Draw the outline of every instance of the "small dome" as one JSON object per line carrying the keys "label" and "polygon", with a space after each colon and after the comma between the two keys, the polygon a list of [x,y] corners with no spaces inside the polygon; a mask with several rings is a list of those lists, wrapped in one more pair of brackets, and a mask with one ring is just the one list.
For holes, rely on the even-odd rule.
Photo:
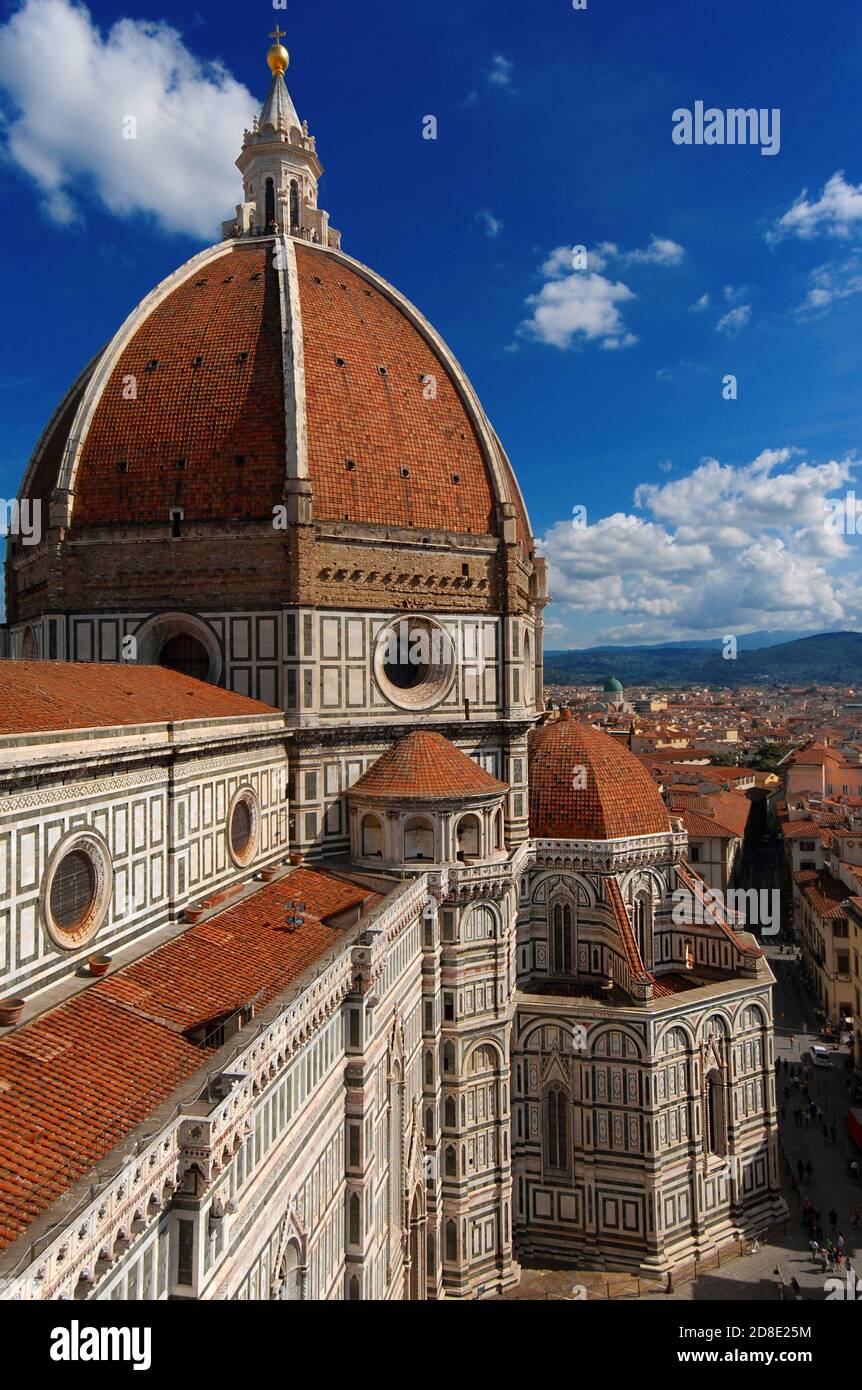
{"label": "small dome", "polygon": [[604,693],[623,693],[623,687],[620,681],[614,676],[610,676],[605,683],[604,688]]}
{"label": "small dome", "polygon": [[464,800],[504,794],[508,786],[493,777],[442,735],[430,732],[417,731],[400,740],[381,756],[349,791],[364,798],[409,799],[417,801]]}
{"label": "small dome", "polygon": [[589,725],[568,717],[541,726],[531,735],[529,757],[530,785],[530,828],[532,835],[552,838],[606,840],[670,832],[670,818],[655,782],[639,760],[620,741]]}

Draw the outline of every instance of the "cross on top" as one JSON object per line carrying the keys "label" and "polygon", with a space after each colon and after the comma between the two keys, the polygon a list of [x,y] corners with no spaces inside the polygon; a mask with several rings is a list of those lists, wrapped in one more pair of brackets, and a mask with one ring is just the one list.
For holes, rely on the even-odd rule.
{"label": "cross on top", "polygon": [[282,37],[284,37],[286,31],[281,31],[277,23],[275,30],[270,33],[269,37],[271,37],[278,43]]}

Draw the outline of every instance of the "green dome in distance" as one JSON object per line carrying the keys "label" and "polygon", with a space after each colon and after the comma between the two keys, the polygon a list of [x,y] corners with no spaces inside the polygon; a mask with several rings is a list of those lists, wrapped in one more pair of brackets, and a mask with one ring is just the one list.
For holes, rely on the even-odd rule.
{"label": "green dome in distance", "polygon": [[614,676],[610,676],[607,680],[604,686],[604,693],[623,693],[623,687],[620,681]]}

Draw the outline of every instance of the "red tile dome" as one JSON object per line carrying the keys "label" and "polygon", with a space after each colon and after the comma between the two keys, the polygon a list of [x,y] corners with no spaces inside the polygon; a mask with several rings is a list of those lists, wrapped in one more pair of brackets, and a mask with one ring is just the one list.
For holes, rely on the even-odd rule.
{"label": "red tile dome", "polygon": [[538,728],[531,734],[529,756],[530,800],[530,828],[532,835],[549,838],[605,840],[669,832],[671,827],[668,811],[650,774],[628,749],[605,732],[571,718],[566,710],[563,717]]}
{"label": "red tile dome", "polygon": [[275,267],[273,238],[226,240],[190,261],[145,299],[68,395],[40,441],[21,493],[44,502],[71,491],[71,531],[93,526],[168,526],[172,508],[182,508],[184,523],[270,519],[284,498],[286,477],[309,478],[314,519],[497,535],[500,503],[511,504],[520,543],[530,546],[529,521],[508,461],[456,361],[421,315],[383,280],[337,250],[290,241],[282,273]]}
{"label": "red tile dome", "polygon": [[448,800],[503,795],[508,786],[493,777],[443,736],[435,732],[415,731],[395,744],[375,762],[353,786],[350,791],[364,798],[407,799],[418,801]]}

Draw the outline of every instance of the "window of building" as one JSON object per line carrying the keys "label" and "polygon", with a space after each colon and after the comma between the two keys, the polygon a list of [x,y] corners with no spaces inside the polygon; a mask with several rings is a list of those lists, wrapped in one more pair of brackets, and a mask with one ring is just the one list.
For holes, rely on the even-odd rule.
{"label": "window of building", "polygon": [[707,1113],[707,1147],[712,1154],[722,1156],[726,1153],[726,1125],[723,1089],[719,1073],[714,1069],[707,1077],[706,1109]]}
{"label": "window of building", "polygon": [[565,1093],[561,1087],[553,1086],[545,1093],[545,1117],[546,1163],[549,1168],[561,1170],[568,1167],[568,1102]]}
{"label": "window of building", "polygon": [[572,971],[573,954],[572,943],[572,909],[568,903],[556,902],[552,908],[552,968],[554,973],[562,975],[570,975]]}
{"label": "window of building", "polygon": [[160,648],[158,662],[160,666],[203,681],[207,680],[210,668],[210,657],[204,644],[192,635],[187,633],[178,633],[168,638]]}
{"label": "window of building", "polygon": [[245,867],[253,858],[257,848],[260,815],[257,797],[252,788],[247,786],[240,789],[235,795],[229,808],[227,822],[228,847],[231,858],[237,867]]}

